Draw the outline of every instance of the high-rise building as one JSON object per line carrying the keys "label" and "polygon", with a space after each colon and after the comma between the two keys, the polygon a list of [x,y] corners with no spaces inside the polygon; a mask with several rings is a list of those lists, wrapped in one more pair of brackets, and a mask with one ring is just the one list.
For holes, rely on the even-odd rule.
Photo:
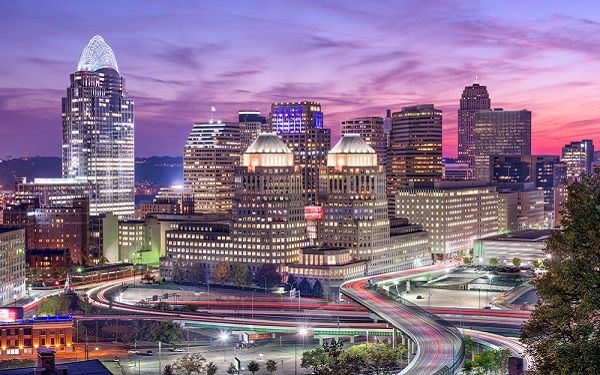
{"label": "high-rise building", "polygon": [[125,85],[125,79],[121,77],[113,51],[100,36],[96,35],[88,43],[81,54],[76,72],[70,75],[70,85],[67,89],[67,95],[62,100],[62,177],[90,182],[93,188],[90,197],[90,214],[95,215],[111,212],[122,218],[134,218],[134,102],[128,96]]}
{"label": "high-rise building", "polygon": [[238,113],[240,128],[240,134],[241,152],[244,152],[254,141],[257,137],[259,133],[266,131],[267,118],[263,116],[260,116],[260,111],[256,110],[240,110]]}
{"label": "high-rise building", "polygon": [[491,111],[481,111],[475,112],[475,126],[474,130],[475,150],[475,179],[487,181],[491,180],[490,158],[494,156],[520,156],[531,155],[531,111],[526,110],[512,111],[504,111],[500,107]]}
{"label": "high-rise building", "polygon": [[459,162],[467,163],[470,168],[474,168],[475,162],[475,146],[474,139],[475,113],[479,111],[491,109],[491,101],[486,86],[481,86],[478,82],[477,76],[472,86],[465,87],[460,100],[460,106],[458,112],[458,158]]}
{"label": "high-rise building", "polygon": [[386,111],[386,116],[384,119],[384,133],[386,134],[387,140],[387,146],[389,146],[389,136],[391,131],[392,125],[391,111],[392,110],[388,109]]}
{"label": "high-rise building", "polygon": [[498,230],[498,196],[496,192],[496,188],[481,181],[447,181],[435,183],[412,183],[410,187],[401,188],[397,194],[396,217],[406,217],[411,222],[422,225],[429,233],[431,250],[435,260],[453,259],[463,253],[467,254],[472,248],[475,239],[497,234]]}
{"label": "high-rise building", "polygon": [[298,167],[294,165],[294,159],[291,151],[275,133],[262,133],[246,151],[243,156],[242,165],[236,169],[235,197],[233,202],[232,221],[232,238],[236,249],[240,251],[244,263],[248,263],[254,272],[261,264],[270,263],[281,265],[298,261],[301,247],[307,246],[304,200],[302,193],[302,177]]}
{"label": "high-rise building", "polygon": [[345,134],[329,153],[326,167],[321,167],[319,192],[323,207],[323,217],[317,242],[328,248],[340,248],[349,249],[351,258],[356,261],[368,261],[366,273],[370,275],[396,271],[414,266],[417,262],[424,265],[431,260],[427,234],[418,226],[405,226],[405,234],[414,234],[410,241],[406,241],[408,236],[392,236],[387,212],[386,179],[384,167],[378,165],[376,152],[358,134]]}
{"label": "high-rise building", "polygon": [[319,167],[326,165],[327,153],[331,146],[331,131],[323,127],[323,115],[319,102],[303,102],[273,103],[271,107],[271,127],[294,154],[294,164],[299,166],[302,177],[304,201],[306,205],[317,204],[318,176]]}
{"label": "high-rise building", "polygon": [[574,180],[579,178],[586,173],[591,173],[592,169],[592,163],[594,160],[594,146],[592,140],[583,140],[580,142],[572,142],[566,145],[562,149],[562,162],[566,164],[567,168],[567,179]]}
{"label": "high-rise building", "polygon": [[377,155],[378,165],[385,167],[387,158],[387,136],[384,130],[384,119],[380,117],[363,117],[344,120],[341,124],[341,131],[342,135],[347,134],[359,134],[367,144],[374,149]]}
{"label": "high-rise building", "polygon": [[0,227],[0,247],[2,251],[2,261],[0,269],[2,276],[0,279],[0,306],[8,304],[23,296],[25,292],[25,275],[26,271],[25,252],[25,229]]}
{"label": "high-rise building", "polygon": [[395,196],[399,188],[406,186],[412,182],[436,182],[441,180],[443,175],[442,160],[442,111],[434,108],[434,104],[426,104],[406,107],[401,111],[392,113],[392,127],[390,135],[390,145],[388,150],[387,169],[387,188],[389,212],[391,217],[397,212],[394,208]]}
{"label": "high-rise building", "polygon": [[234,188],[234,177],[235,169],[240,163],[240,130],[239,123],[224,122],[212,121],[194,123],[193,128],[184,147],[183,164],[183,176],[185,193],[194,199],[194,213],[214,213],[231,211]]}

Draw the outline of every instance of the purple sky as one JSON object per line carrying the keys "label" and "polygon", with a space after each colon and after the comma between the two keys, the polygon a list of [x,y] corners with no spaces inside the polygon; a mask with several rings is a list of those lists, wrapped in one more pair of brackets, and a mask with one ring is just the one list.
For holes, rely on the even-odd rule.
{"label": "purple sky", "polygon": [[432,102],[443,110],[444,156],[456,156],[456,113],[461,92],[478,74],[480,83],[488,87],[494,108],[533,110],[533,153],[559,154],[564,143],[591,138],[598,144],[600,136],[600,2],[534,1],[344,0],[334,1],[303,0],[209,1],[137,1],[65,2],[59,1],[0,1],[0,60],[0,156],[61,155],[61,100],[84,47],[92,36],[100,34],[113,49],[136,108],[136,156],[180,155],[193,122],[209,119],[211,105],[215,105],[219,119],[236,121],[238,109],[258,109],[266,115],[273,101],[315,100],[322,104],[326,125],[338,139],[340,121],[347,117],[385,115],[385,109],[400,110],[402,106]]}

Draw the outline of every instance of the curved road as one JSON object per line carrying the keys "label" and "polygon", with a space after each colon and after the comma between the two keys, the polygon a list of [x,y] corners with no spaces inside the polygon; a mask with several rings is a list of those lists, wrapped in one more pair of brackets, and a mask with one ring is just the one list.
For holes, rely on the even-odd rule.
{"label": "curved road", "polygon": [[447,265],[437,265],[417,269],[402,271],[373,278],[367,277],[346,282],[341,287],[341,292],[387,321],[389,324],[407,334],[418,346],[416,357],[401,374],[423,375],[442,374],[453,374],[457,372],[450,369],[457,360],[459,368],[464,358],[464,347],[461,335],[455,328],[447,328],[430,318],[394,300],[387,296],[369,289],[369,280],[372,279],[376,282],[399,276],[403,276],[436,270],[447,267]]}

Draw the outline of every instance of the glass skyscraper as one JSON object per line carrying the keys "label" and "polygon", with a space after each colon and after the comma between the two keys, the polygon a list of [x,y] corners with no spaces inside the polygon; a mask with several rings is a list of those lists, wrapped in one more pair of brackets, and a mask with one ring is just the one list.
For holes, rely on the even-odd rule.
{"label": "glass skyscraper", "polygon": [[125,86],[125,79],[121,77],[113,51],[100,36],[96,35],[88,43],[81,54],[76,72],[70,75],[70,85],[67,89],[67,96],[62,98],[62,177],[90,182],[92,186],[90,197],[90,215],[98,215],[110,212],[124,219],[134,217],[134,102],[128,96]]}

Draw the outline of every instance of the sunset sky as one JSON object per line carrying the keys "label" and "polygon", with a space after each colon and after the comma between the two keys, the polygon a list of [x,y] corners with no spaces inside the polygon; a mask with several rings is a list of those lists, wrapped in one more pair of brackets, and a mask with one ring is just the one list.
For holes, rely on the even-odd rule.
{"label": "sunset sky", "polygon": [[216,1],[60,1],[0,1],[0,157],[33,155],[60,156],[61,144],[61,100],[69,83],[69,73],[75,71],[82,50],[93,35],[100,34],[112,48],[131,97],[135,100],[136,156],[180,155],[193,122],[209,120],[211,105],[217,108],[217,117],[225,121],[236,121],[239,109],[257,109],[267,115],[272,102],[309,100],[321,102],[326,125],[338,139],[340,121],[351,116],[385,116],[385,109],[396,111],[407,105],[432,102],[443,111],[444,156],[456,157],[456,114],[462,89],[478,75],[480,84],[488,86],[493,108],[533,110],[533,154],[559,154],[564,143],[591,138],[600,149],[600,2],[534,1],[493,1],[294,0]]}

